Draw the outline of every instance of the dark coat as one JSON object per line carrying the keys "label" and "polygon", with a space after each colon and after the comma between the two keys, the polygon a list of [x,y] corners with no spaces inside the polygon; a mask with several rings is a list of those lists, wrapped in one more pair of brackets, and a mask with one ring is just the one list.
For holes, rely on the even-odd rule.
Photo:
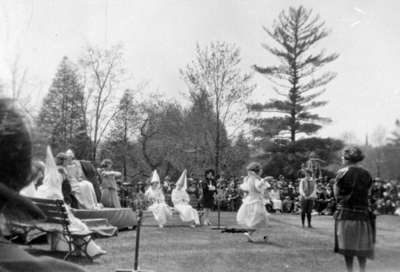
{"label": "dark coat", "polygon": [[101,200],[101,193],[99,179],[99,175],[96,169],[91,162],[83,160],[80,161],[83,172],[87,180],[92,183],[94,188],[97,200],[99,203]]}
{"label": "dark coat", "polygon": [[217,185],[215,180],[213,179],[207,179],[201,183],[203,194],[202,204],[204,208],[208,208],[210,209],[214,208],[214,195],[216,192],[216,190],[212,191],[213,190],[209,190],[209,185],[213,185],[216,188]]}

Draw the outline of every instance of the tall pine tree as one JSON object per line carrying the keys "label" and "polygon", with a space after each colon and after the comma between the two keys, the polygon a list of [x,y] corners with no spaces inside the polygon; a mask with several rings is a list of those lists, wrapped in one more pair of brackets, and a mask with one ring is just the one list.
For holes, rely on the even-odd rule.
{"label": "tall pine tree", "polygon": [[315,100],[325,91],[324,86],[334,79],[337,74],[330,72],[319,73],[322,67],[338,58],[338,54],[327,54],[322,50],[314,54],[312,50],[317,43],[328,35],[325,23],[321,21],[319,16],[312,16],[312,11],[301,6],[297,8],[290,7],[288,12],[282,11],[271,29],[263,28],[269,37],[279,45],[276,47],[266,43],[262,45],[267,51],[278,58],[280,64],[263,67],[254,64],[255,70],[269,79],[273,85],[273,89],[278,95],[280,99],[271,99],[265,103],[258,103],[248,106],[251,111],[259,113],[278,113],[278,116],[262,118],[255,118],[249,119],[250,123],[255,126],[255,136],[261,136],[264,132],[282,135],[289,138],[292,143],[296,141],[296,135],[300,133],[312,134],[318,131],[324,122],[331,121],[310,111],[324,105],[328,102]]}
{"label": "tall pine tree", "polygon": [[75,155],[79,158],[83,158],[87,157],[87,153],[90,149],[90,141],[87,136],[86,127],[86,120],[83,108],[84,99],[83,88],[73,64],[69,61],[67,57],[64,57],[59,66],[48,93],[44,99],[38,118],[38,126],[43,136],[56,152],[64,151],[68,148],[74,149]]}

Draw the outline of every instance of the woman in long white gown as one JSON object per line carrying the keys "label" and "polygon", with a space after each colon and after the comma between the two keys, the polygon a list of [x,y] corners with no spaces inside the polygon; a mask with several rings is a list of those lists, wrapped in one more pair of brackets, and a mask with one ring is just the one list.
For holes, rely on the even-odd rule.
{"label": "woman in long white gown", "polygon": [[73,160],[74,156],[73,152],[69,149],[65,154],[64,166],[66,170],[68,179],[70,183],[72,192],[76,199],[78,200],[79,208],[84,209],[96,209],[100,208],[99,203],[98,205],[96,194],[94,189],[93,184],[86,180],[81,166],[80,162],[76,160]]}
{"label": "woman in long white gown", "polygon": [[191,227],[195,228],[195,226],[200,224],[199,217],[197,210],[192,207],[189,203],[190,201],[190,197],[186,191],[187,185],[186,168],[182,174],[178,181],[176,182],[176,186],[173,190],[171,195],[172,201],[174,205],[175,210],[178,211],[180,218],[183,222],[192,222]]}
{"label": "woman in long white gown", "polygon": [[151,204],[148,209],[151,211],[160,228],[163,228],[167,222],[172,216],[172,212],[169,206],[165,203],[165,198],[160,185],[160,179],[158,175],[156,170],[154,170],[150,184],[150,186],[145,193],[145,196]]}
{"label": "woman in long white gown", "polygon": [[[258,228],[267,226],[268,222],[268,213],[265,208],[264,203],[264,198],[263,194],[269,184],[260,178],[261,172],[261,165],[258,163],[252,163],[247,167],[248,175],[244,178],[244,182],[240,185],[240,189],[244,191],[247,195],[243,199],[242,204],[238,211],[237,216],[237,220],[238,224],[244,227],[254,229],[254,230],[244,233],[248,238],[249,243],[254,241],[252,235],[255,231]],[[268,236],[263,236],[264,240],[266,240]]]}
{"label": "woman in long white gown", "polygon": [[[63,200],[62,187],[63,176],[59,172],[54,160],[50,147],[48,147],[47,150],[46,163],[45,174],[42,185],[38,187],[35,197],[39,198],[50,199],[58,199]],[[79,219],[74,216],[71,211],[69,207],[66,205],[68,217],[71,223],[69,227],[71,231],[85,233],[89,232],[89,228]],[[98,257],[107,253],[102,249],[101,249],[92,239],[87,246],[87,251],[88,255],[94,258]],[[63,251],[68,250],[68,245],[61,234],[56,237],[52,237],[57,241],[53,241],[52,244],[56,250]]]}

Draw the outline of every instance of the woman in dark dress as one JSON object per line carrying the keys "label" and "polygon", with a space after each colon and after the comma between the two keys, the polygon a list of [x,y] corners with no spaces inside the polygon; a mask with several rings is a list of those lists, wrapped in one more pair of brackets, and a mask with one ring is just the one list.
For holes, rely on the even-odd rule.
{"label": "woman in dark dress", "polygon": [[210,169],[205,172],[205,180],[202,184],[202,205],[204,209],[204,225],[211,225],[210,219],[209,218],[211,209],[215,208],[214,207],[214,196],[216,193],[216,186],[215,175],[214,170]]}
{"label": "woman in dark dress", "polygon": [[334,215],[335,221],[335,252],[344,255],[347,271],[353,271],[353,260],[355,255],[358,259],[360,271],[365,271],[367,257],[372,259],[374,255],[375,229],[375,219],[371,212],[370,207],[369,199],[372,183],[372,179],[368,171],[362,168],[357,164],[365,158],[362,152],[358,147],[349,147],[344,150],[343,160],[346,167],[338,171],[334,188],[334,192],[337,203],[337,210]]}

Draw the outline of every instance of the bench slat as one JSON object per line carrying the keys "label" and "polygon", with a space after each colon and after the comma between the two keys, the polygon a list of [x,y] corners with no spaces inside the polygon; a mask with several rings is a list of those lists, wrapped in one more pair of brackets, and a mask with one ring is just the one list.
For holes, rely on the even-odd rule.
{"label": "bench slat", "polygon": [[28,198],[32,201],[39,204],[40,203],[47,204],[51,204],[55,205],[60,201],[62,200],[45,199],[37,198]]}
{"label": "bench slat", "polygon": [[71,223],[68,221],[70,220],[62,219],[64,218],[54,217],[47,217],[46,221],[44,222],[49,223],[51,223],[63,225]]}
{"label": "bench slat", "polygon": [[62,207],[52,206],[43,205],[39,205],[35,204],[46,214],[48,213],[57,212],[59,214],[67,214],[65,207],[61,206]]}

